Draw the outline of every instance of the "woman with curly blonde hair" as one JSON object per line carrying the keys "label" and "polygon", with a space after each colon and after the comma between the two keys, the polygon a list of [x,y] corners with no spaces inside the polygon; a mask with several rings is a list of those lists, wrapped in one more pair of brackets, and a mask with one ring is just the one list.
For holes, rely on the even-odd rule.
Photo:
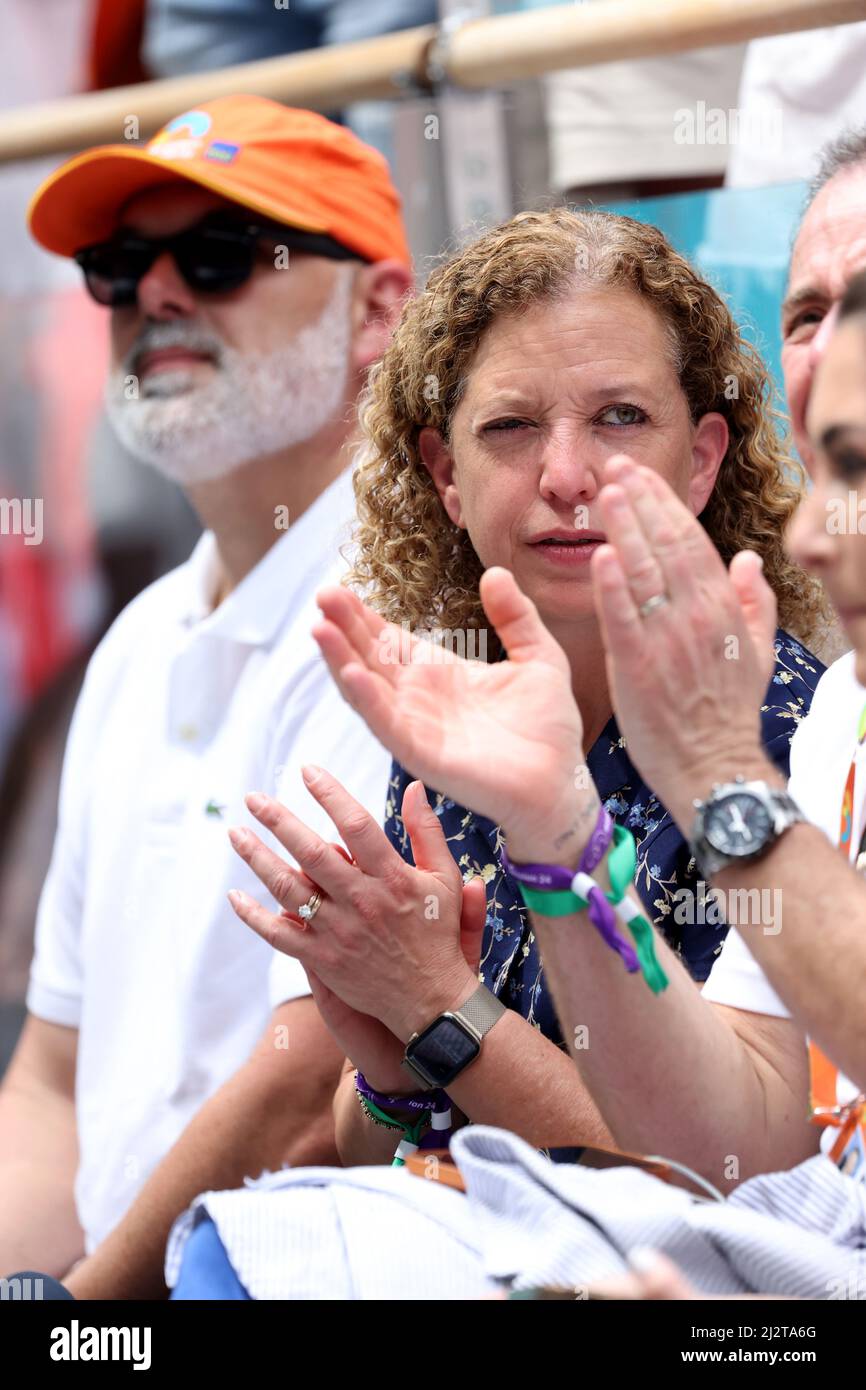
{"label": "woman with curly blonde hair", "polygon": [[[745,548],[759,555],[783,622],[775,641],[775,670],[759,712],[763,745],[786,776],[791,734],[808,709],[822,667],[804,645],[825,617],[820,589],[784,555],[783,532],[801,497],[802,477],[785,452],[766,372],[719,296],[654,228],[609,213],[554,210],[520,214],[451,257],[407,305],[391,345],[372,375],[363,417],[370,445],[355,475],[359,520],[354,576],[369,606],[347,589],[320,596],[326,620],[315,632],[335,675],[362,645],[372,663],[412,662],[417,699],[434,711],[453,647],[495,663],[504,652],[480,602],[480,577],[494,566],[510,570],[564,653],[584,741],[575,751],[574,779],[637,841],[635,892],[648,919],[702,982],[721,946],[727,925],[705,895],[683,834],[631,762],[614,717],[589,565],[605,538],[598,498],[608,461],[622,453],[657,473],[699,518],[725,562]],[[261,817],[306,872],[292,875],[264,848],[244,853],[292,919],[304,905],[305,932],[246,901],[234,905],[244,921],[306,966],[320,1009],[354,1065],[341,1084],[336,1104],[338,1146],[344,1163],[372,1162],[393,1151],[394,1131],[414,1130],[422,1098],[410,1094],[436,1067],[423,1048],[438,1047],[450,1101],[473,1121],[509,1127],[533,1143],[564,1150],[605,1140],[606,1130],[568,1060],[529,915],[503,856],[502,824],[459,804],[462,765],[497,756],[495,700],[482,737],[472,711],[474,663],[463,664],[467,725],[442,727],[419,765],[392,769],[384,835],[324,772],[312,770],[307,785],[332,816],[356,862],[352,866],[272,803]],[[533,728],[525,728],[526,758],[502,770],[522,833],[507,849],[512,861],[552,862],[558,807],[544,800],[552,771],[532,764]],[[487,1029],[472,1056],[441,1020],[479,992]],[[535,697],[557,703],[560,676]],[[738,660],[738,637],[732,633],[726,656]],[[409,730],[392,747],[412,747]]]}
{"label": "woman with curly blonde hair", "polygon": [[761,554],[765,575],[778,597],[780,625],[809,642],[830,617],[818,585],[786,556],[782,535],[803,494],[803,468],[787,454],[781,417],[773,407],[773,386],[757,352],[742,337],[723,299],[672,248],[657,228],[602,211],[527,212],[492,230],[432,274],[423,293],[409,303],[383,359],[373,368],[362,418],[371,446],[355,475],[359,549],[354,578],[366,588],[370,602],[387,619],[424,629],[433,625],[456,631],[484,624],[477,592],[484,566],[465,527],[455,526],[436,488],[421,435],[432,429],[448,442],[484,335],[501,319],[591,293],[632,293],[654,312],[691,424],[713,411],[727,423],[728,441],[700,518],[726,564],[742,548]]}

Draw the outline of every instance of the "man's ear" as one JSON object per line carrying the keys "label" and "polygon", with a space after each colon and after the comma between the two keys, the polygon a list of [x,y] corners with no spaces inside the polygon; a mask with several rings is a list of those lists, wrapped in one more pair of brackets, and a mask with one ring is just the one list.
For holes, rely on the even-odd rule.
{"label": "man's ear", "polygon": [[354,341],[353,351],[356,370],[363,372],[384,354],[401,314],[406,299],[414,290],[414,281],[410,271],[397,260],[384,260],[360,267],[356,277],[353,312]]}
{"label": "man's ear", "polygon": [[423,462],[429,472],[447,514],[454,524],[465,529],[462,513],[462,506],[457,485],[454,476],[454,464],[451,450],[444,441],[439,431],[431,427],[425,427],[418,435],[418,448]]}
{"label": "man's ear", "polygon": [[719,471],[727,451],[729,440],[728,424],[723,415],[717,412],[711,412],[701,417],[697,424],[692,444],[692,469],[688,491],[688,504],[694,515],[699,516],[704,509],[714,489]]}

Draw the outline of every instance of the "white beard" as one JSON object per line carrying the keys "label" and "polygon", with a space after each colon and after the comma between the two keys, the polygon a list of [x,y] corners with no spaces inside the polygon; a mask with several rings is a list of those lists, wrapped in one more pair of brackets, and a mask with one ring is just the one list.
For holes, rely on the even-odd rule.
{"label": "white beard", "polygon": [[[352,266],[340,267],[333,293],[318,319],[277,350],[267,353],[241,353],[224,345],[212,334],[183,321],[152,324],[143,330],[121,368],[110,373],[105,390],[106,414],[120,441],[133,457],[153,466],[183,487],[224,477],[242,464],[310,440],[333,418],[343,402],[349,367],[351,335],[350,307],[353,278]],[[213,375],[200,384],[195,370],[162,370],[141,385],[133,375],[132,364],[146,352],[179,346],[210,354],[214,358]]]}

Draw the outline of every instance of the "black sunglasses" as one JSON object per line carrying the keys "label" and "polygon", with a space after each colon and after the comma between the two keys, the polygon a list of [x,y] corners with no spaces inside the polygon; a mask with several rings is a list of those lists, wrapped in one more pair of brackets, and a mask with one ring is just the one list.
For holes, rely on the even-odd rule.
{"label": "black sunglasses", "polygon": [[74,255],[83,272],[86,286],[93,299],[103,306],[116,307],[135,304],[140,281],[163,252],[169,251],[187,284],[198,293],[226,293],[234,290],[251,277],[262,243],[339,260],[364,259],[331,237],[269,223],[240,222],[230,214],[219,212],[208,215],[190,228],[171,236],[151,239],[121,228],[110,240],[83,248]]}

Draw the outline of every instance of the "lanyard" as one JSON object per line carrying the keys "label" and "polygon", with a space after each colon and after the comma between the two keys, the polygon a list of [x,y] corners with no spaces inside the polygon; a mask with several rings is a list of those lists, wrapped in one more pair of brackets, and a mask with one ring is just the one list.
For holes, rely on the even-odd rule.
{"label": "lanyard", "polygon": [[[838,845],[839,849],[850,859],[850,848],[853,831],[854,799],[857,754],[856,749],[848,773],[841,806]],[[866,738],[866,706],[863,707],[858,726],[857,749],[861,746]],[[858,860],[864,849],[864,839],[866,839],[866,827],[859,847]]]}

